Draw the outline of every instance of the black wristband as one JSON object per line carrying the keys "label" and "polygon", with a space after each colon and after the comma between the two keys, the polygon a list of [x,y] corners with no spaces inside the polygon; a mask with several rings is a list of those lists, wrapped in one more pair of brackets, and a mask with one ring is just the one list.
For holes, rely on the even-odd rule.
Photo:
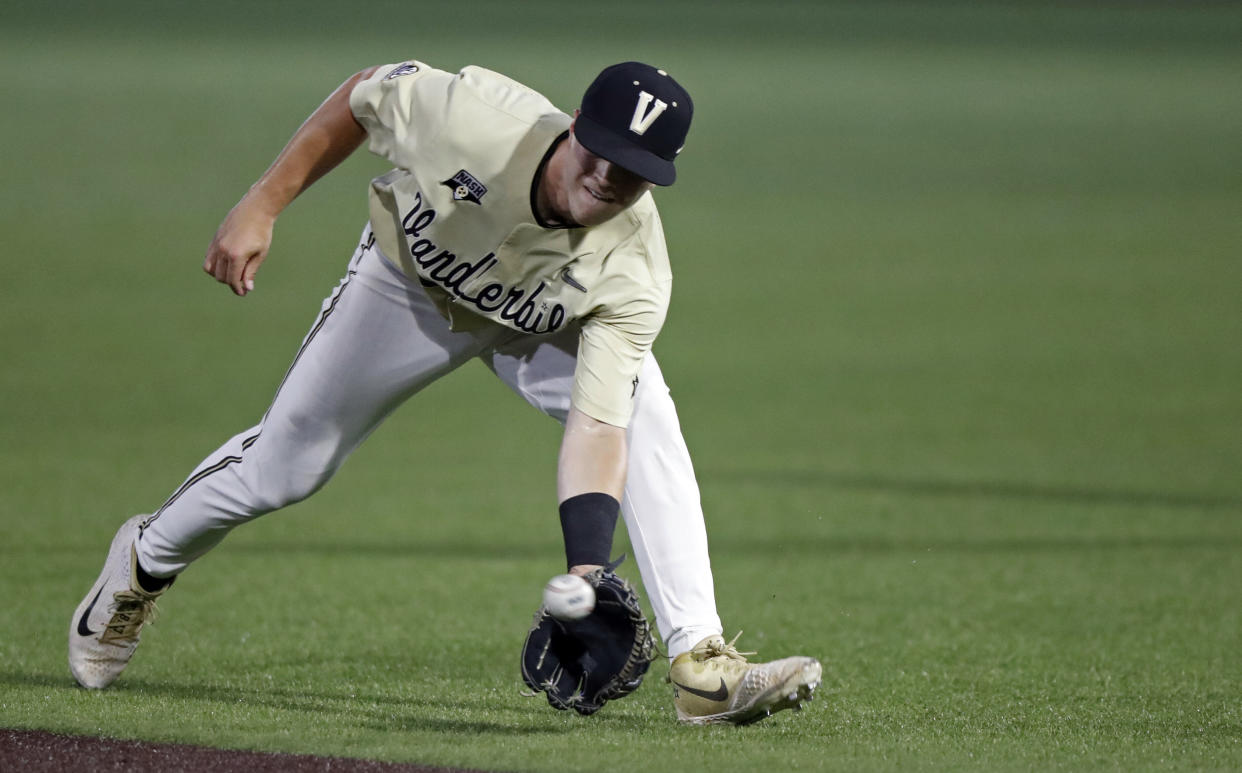
{"label": "black wristband", "polygon": [[559,509],[568,568],[580,565],[605,565],[609,561],[613,535],[621,504],[610,495],[602,493],[588,493],[571,497],[560,504]]}

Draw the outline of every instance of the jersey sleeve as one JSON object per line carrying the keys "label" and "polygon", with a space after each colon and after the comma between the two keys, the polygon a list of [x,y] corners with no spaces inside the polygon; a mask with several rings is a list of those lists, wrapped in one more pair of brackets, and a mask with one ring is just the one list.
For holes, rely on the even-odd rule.
{"label": "jersey sleeve", "polygon": [[[619,427],[628,427],[641,364],[649,352],[666,316],[667,303],[650,296],[640,302],[629,304],[625,311],[616,314],[591,316],[582,326],[571,401],[574,407],[596,420]],[[667,300],[671,285],[670,281],[655,289]]]}
{"label": "jersey sleeve", "polygon": [[372,76],[358,83],[350,94],[350,107],[355,117],[367,132],[369,150],[399,168],[410,169],[422,148],[437,141],[456,76],[417,61],[381,66]]}

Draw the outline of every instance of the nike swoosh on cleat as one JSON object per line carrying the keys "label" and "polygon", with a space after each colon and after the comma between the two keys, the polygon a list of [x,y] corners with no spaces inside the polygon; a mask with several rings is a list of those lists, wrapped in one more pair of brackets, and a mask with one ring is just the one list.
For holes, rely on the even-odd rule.
{"label": "nike swoosh on cleat", "polygon": [[723,701],[727,699],[729,694],[724,679],[720,677],[720,683],[719,688],[713,691],[701,690],[687,686],[673,680],[673,684],[682,689],[694,695],[713,701]]}
{"label": "nike swoosh on cleat", "polygon": [[102,585],[100,589],[85,610],[78,622],[77,631],[80,636],[87,637],[93,636],[96,632],[91,631],[87,624],[87,620],[93,608],[103,591]]}

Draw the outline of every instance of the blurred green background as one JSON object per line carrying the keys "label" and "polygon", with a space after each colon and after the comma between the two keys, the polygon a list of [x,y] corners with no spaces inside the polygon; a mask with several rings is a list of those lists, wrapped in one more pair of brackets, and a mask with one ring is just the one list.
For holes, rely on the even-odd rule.
{"label": "blurred green background", "polygon": [[[692,768],[1235,768],[1242,765],[1242,633],[1236,595],[1242,579],[1242,10],[1231,4],[636,2],[612,6],[550,2],[23,3],[0,11],[0,225],[9,276],[0,285],[0,447],[1,726],[509,769],[574,770],[626,760]],[[599,68],[632,57],[669,69],[695,96],[696,120],[675,187],[657,192],[676,272],[673,308],[656,350],[678,406],[703,490],[722,617],[762,659],[804,652],[825,660],[826,681],[811,708],[741,730],[677,728],[659,663],[641,692],[585,721],[518,697],[517,651],[543,580],[561,565],[553,482],[558,430],[476,366],[436,385],[396,414],[317,497],[240,531],[182,578],[129,673],[102,696],[74,690],[64,664],[64,623],[96,574],[110,535],[127,514],[154,509],[207,452],[259,418],[322,300],[340,276],[366,216],[365,183],[385,166],[360,152],[289,208],[253,296],[239,301],[199,271],[214,228],[310,111],[351,72],[412,57],[452,70],[479,63],[532,85],[568,111]]]}

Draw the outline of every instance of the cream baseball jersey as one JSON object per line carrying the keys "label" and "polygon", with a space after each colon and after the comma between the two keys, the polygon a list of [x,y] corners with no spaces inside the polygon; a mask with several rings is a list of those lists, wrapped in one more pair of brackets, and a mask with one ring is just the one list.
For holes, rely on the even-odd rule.
{"label": "cream baseball jersey", "polygon": [[600,226],[564,228],[541,222],[534,205],[535,184],[544,163],[569,129],[571,118],[534,91],[498,73],[472,66],[453,74],[413,61],[385,66],[355,87],[349,100],[354,115],[368,133],[369,149],[397,167],[372,181],[370,199],[371,224],[380,250],[423,286],[457,331],[495,323],[529,334],[550,334],[577,322],[581,327],[573,397],[574,406],[593,418],[617,426],[627,426],[637,373],[665,319],[672,281],[661,222],[649,191],[627,210]]}

